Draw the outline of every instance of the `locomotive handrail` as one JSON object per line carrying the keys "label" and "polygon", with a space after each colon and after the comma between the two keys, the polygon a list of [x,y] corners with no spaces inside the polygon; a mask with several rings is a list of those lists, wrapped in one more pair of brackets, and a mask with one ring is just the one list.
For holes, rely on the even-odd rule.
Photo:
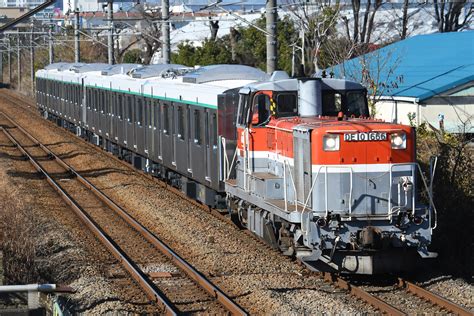
{"label": "locomotive handrail", "polygon": [[[420,173],[421,177],[422,180],[428,195],[430,204],[430,210],[433,209],[434,216],[435,220],[434,221],[434,226],[432,227],[432,231],[433,230],[437,228],[437,211],[434,203],[432,194],[430,191],[423,173],[420,165],[418,164],[420,163],[416,163],[416,164]],[[430,225],[429,225],[431,228],[431,216],[429,217],[430,221]]]}
{"label": "locomotive handrail", "polygon": [[290,166],[288,161],[285,158],[284,163],[284,190],[285,206],[285,210],[286,212],[288,210],[288,206],[287,202],[288,200],[287,196],[286,183],[286,167],[288,164],[288,169],[291,181],[292,186],[294,191],[295,199],[295,210],[297,213],[298,209],[297,192],[293,177],[291,170],[291,166]]}

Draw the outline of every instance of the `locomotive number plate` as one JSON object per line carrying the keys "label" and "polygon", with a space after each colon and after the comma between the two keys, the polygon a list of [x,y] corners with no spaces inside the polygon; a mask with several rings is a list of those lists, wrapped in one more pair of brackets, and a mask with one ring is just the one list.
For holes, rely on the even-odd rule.
{"label": "locomotive number plate", "polygon": [[345,133],[344,136],[344,141],[383,141],[387,140],[387,133],[377,132],[362,132],[358,133]]}

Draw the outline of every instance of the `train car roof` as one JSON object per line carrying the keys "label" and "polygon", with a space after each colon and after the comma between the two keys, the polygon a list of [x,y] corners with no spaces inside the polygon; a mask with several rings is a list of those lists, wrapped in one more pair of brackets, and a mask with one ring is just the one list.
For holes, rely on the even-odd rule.
{"label": "train car roof", "polygon": [[118,64],[112,66],[105,64],[57,63],[48,66],[37,72],[37,76],[59,81],[75,83],[83,81],[86,86],[130,94],[136,94],[176,102],[180,102],[213,108],[217,108],[217,96],[227,90],[241,87],[259,80],[268,80],[269,76],[262,71],[258,69],[242,65],[214,65],[201,67],[196,69],[177,64],[155,65],[142,66],[137,64]]}

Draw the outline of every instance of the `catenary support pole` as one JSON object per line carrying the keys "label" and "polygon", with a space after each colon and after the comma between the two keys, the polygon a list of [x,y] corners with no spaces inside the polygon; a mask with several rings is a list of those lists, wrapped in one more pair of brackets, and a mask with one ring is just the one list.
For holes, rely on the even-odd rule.
{"label": "catenary support pole", "polygon": [[35,80],[34,61],[35,57],[34,44],[34,26],[33,23],[31,27],[30,42],[30,67],[31,85],[32,93],[34,93],[35,89]]}
{"label": "catenary support pole", "polygon": [[80,23],[79,10],[77,7],[74,12],[75,18],[74,28],[75,44],[75,62],[78,63],[80,62],[80,33],[79,31],[80,27]]}
{"label": "catenary support pole", "polygon": [[3,83],[3,52],[0,52],[0,82]]}
{"label": "catenary support pole", "polygon": [[11,54],[12,52],[11,38],[8,34],[7,36],[8,42],[8,64],[9,82],[10,86],[12,82],[12,61]]}
{"label": "catenary support pole", "polygon": [[108,63],[111,65],[115,64],[114,63],[114,50],[113,35],[114,31],[113,18],[113,1],[108,0],[107,5],[107,16],[109,29],[108,36]]}
{"label": "catenary support pole", "polygon": [[161,24],[162,36],[162,41],[163,45],[162,50],[163,63],[165,64],[169,64],[170,62],[170,36],[169,15],[169,0],[162,0],[162,17],[163,23]]}
{"label": "catenary support pole", "polygon": [[54,54],[53,37],[53,32],[52,34],[53,28],[53,24],[50,24],[48,32],[49,57],[49,64],[52,64],[54,61]]}
{"label": "catenary support pole", "polygon": [[266,0],[266,30],[268,34],[266,36],[266,43],[267,65],[267,73],[269,74],[273,73],[276,69],[277,65],[277,42],[276,31],[277,11],[277,7],[276,0]]}
{"label": "catenary support pole", "polygon": [[17,35],[17,90],[21,91],[21,55],[20,42],[20,38],[19,29],[17,29],[18,34]]}

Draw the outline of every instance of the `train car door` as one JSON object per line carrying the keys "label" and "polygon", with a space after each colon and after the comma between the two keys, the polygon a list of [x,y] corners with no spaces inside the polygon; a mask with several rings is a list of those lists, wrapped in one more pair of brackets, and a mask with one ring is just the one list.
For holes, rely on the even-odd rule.
{"label": "train car door", "polygon": [[187,161],[188,157],[188,153],[187,130],[187,105],[182,103],[178,104],[175,104],[173,111],[174,111],[175,123],[175,131],[173,139],[174,141],[174,157],[176,165],[177,170],[184,174],[187,174],[188,165]]}
{"label": "train car door", "polygon": [[136,96],[136,114],[137,114],[135,127],[136,127],[135,131],[136,147],[137,152],[142,155],[145,156],[145,151],[144,153],[145,145],[145,139],[144,116],[144,104],[145,104],[143,96]]}
{"label": "train car door", "polygon": [[191,163],[193,175],[193,178],[197,180],[202,183],[205,183],[207,164],[205,152],[204,133],[204,121],[205,111],[203,107],[197,106],[192,106],[192,117],[191,126],[192,132],[191,159]]}
{"label": "train car door", "polygon": [[208,131],[208,135],[207,158],[207,163],[208,167],[207,172],[207,180],[209,180],[211,187],[217,190],[219,189],[219,173],[218,162],[218,130],[217,111],[213,109],[207,109],[208,120],[208,124],[205,126]]}
{"label": "train car door", "polygon": [[153,156],[155,161],[159,161],[162,162],[161,141],[161,132],[162,128],[161,119],[161,115],[160,101],[155,99],[152,103],[152,108],[153,124],[152,122],[153,130],[153,138],[152,142],[153,146]]}
{"label": "train car door", "polygon": [[145,98],[144,109],[145,120],[144,131],[144,150],[147,157],[153,157],[153,104],[153,100],[150,98]]}
{"label": "train car door", "polygon": [[174,152],[173,129],[173,102],[164,101],[162,108],[162,127],[161,140],[162,138],[161,146],[162,144],[161,151],[162,155],[163,163],[167,167],[175,169],[176,164],[174,158]]}
{"label": "train car door", "polygon": [[135,150],[134,146],[135,140],[134,132],[135,116],[134,97],[131,95],[126,95],[126,99],[125,106],[127,110],[126,139],[127,148],[134,151]]}

